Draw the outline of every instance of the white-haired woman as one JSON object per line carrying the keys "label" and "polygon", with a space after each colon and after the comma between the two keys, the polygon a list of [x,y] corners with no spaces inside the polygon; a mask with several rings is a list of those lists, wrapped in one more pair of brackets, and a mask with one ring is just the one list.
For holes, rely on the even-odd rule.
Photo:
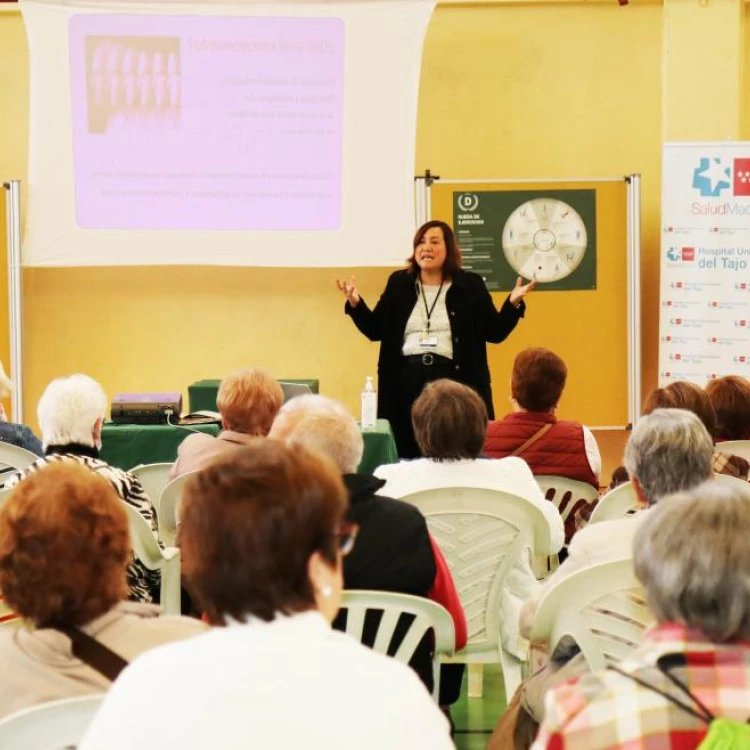
{"label": "white-haired woman", "polygon": [[712,736],[704,747],[747,747],[750,691],[750,486],[726,486],[711,480],[689,491],[663,499],[643,517],[633,542],[635,573],[645,587],[649,606],[659,624],[646,634],[643,645],[624,663],[565,684],[547,696],[545,717],[533,749],[576,747],[598,750],[614,748],[697,748],[711,731]]}
{"label": "white-haired woman", "polygon": [[[11,481],[12,484],[49,463],[59,461],[75,461],[107,478],[122,500],[133,507],[146,519],[156,537],[158,532],[156,515],[152,503],[136,477],[99,459],[102,427],[108,402],[106,395],[100,384],[83,373],[53,380],[45,390],[38,404],[38,420],[42,433],[44,456]],[[160,573],[147,568],[135,556],[128,568],[129,600],[148,603],[159,600]]]}

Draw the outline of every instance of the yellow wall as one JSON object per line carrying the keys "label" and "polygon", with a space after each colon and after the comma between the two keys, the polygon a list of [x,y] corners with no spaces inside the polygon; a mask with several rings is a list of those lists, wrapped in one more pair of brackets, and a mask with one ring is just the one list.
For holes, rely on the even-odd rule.
{"label": "yellow wall", "polygon": [[[430,26],[425,49],[420,97],[416,171],[430,169],[447,177],[576,178],[643,173],[643,334],[644,392],[655,384],[658,317],[658,271],[661,126],[662,4],[656,0],[634,0],[624,9],[614,3],[480,3],[439,5]],[[193,380],[222,374],[231,368],[250,363],[264,364],[280,376],[320,376],[322,390],[355,407],[365,375],[374,372],[378,348],[361,338],[344,316],[332,282],[338,270],[300,270],[193,268],[25,270],[26,418],[34,425],[35,404],[45,384],[56,375],[83,370],[101,381],[108,392],[149,389],[183,389]],[[0,18],[0,178],[26,174],[28,62],[20,16],[4,14]],[[380,291],[389,270],[355,270],[363,294],[371,301]],[[498,411],[505,410],[507,373],[494,373]],[[742,134],[750,139],[750,91],[746,91]],[[616,463],[622,439],[612,438],[606,464]],[[0,356],[7,360],[7,331],[0,325]],[[746,22],[746,69],[750,72],[750,24]],[[388,242],[387,218],[373,213],[373,222],[384,222],[383,241]],[[592,398],[615,398],[604,385]],[[5,282],[1,276],[0,304],[5,311]]]}

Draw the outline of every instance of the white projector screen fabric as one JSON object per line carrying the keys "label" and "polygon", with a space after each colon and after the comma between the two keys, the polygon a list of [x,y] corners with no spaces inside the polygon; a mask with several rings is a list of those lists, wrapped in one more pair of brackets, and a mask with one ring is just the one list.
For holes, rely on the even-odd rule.
{"label": "white projector screen fabric", "polygon": [[241,2],[225,3],[22,1],[31,57],[29,200],[23,256],[25,266],[173,265],[180,264],[310,267],[402,265],[414,232],[414,156],[419,75],[424,37],[435,0],[341,0],[337,2]]}

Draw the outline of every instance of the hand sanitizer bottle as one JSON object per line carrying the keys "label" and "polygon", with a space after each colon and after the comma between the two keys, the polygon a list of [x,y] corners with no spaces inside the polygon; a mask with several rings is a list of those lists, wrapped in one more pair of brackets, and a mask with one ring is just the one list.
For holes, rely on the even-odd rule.
{"label": "hand sanitizer bottle", "polygon": [[372,376],[367,376],[365,385],[361,395],[361,423],[362,429],[372,429],[376,427],[377,413],[377,393],[374,386]]}

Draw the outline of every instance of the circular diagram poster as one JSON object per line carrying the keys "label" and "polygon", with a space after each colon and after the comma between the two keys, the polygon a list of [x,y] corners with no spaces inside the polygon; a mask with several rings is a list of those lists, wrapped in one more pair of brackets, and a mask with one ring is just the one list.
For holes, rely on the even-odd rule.
{"label": "circular diagram poster", "polygon": [[596,288],[596,190],[497,190],[499,191],[453,192],[454,225],[466,268],[481,274],[490,291],[510,290],[518,276],[538,281],[537,290],[590,290]]}

